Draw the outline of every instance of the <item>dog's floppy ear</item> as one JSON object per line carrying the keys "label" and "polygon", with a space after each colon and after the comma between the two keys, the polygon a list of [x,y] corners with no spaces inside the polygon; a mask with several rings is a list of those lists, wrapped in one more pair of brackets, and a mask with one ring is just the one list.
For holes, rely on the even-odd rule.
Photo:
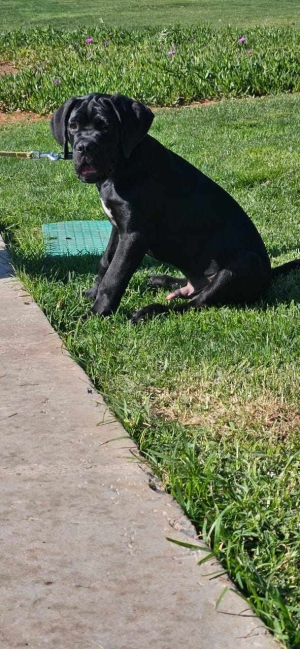
{"label": "dog's floppy ear", "polygon": [[56,110],[51,119],[50,125],[52,133],[56,140],[63,146],[64,150],[64,158],[66,159],[68,156],[68,139],[67,126],[69,117],[71,112],[75,106],[81,99],[80,97],[72,97]]}
{"label": "dog's floppy ear", "polygon": [[120,122],[121,128],[121,133],[123,149],[125,157],[128,158],[134,148],[146,135],[151,125],[155,115],[152,112],[146,105],[122,95],[111,95],[110,101]]}

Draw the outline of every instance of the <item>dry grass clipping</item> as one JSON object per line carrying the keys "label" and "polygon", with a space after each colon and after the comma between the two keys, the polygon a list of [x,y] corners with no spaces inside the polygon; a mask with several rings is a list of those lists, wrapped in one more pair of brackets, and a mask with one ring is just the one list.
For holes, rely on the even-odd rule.
{"label": "dry grass clipping", "polygon": [[243,431],[253,434],[267,433],[268,436],[283,439],[300,428],[300,412],[298,406],[285,402],[283,397],[276,396],[270,391],[266,390],[259,395],[249,394],[240,396],[236,393],[212,392],[212,384],[199,384],[195,387],[189,387],[171,390],[167,388],[153,390],[151,396],[151,406],[156,415],[160,416],[169,421],[177,421],[186,426],[195,426],[210,430],[215,434],[231,434],[235,431]]}

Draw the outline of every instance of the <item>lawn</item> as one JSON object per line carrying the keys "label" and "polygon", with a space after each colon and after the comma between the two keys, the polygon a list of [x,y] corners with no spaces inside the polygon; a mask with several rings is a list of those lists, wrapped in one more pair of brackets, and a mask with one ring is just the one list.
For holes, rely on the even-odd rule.
{"label": "lawn", "polygon": [[197,22],[207,22],[218,27],[229,24],[240,26],[269,25],[300,25],[300,8],[298,0],[260,0],[232,0],[230,3],[226,0],[157,0],[149,3],[148,0],[86,0],[82,4],[72,0],[25,0],[1,0],[1,29],[5,30],[35,26],[46,26],[76,28],[80,25],[84,25],[92,27],[103,23],[118,25],[125,27],[152,25],[167,25],[177,23],[183,25],[193,24]]}
{"label": "lawn", "polygon": [[[51,265],[44,257],[41,224],[50,221],[103,218],[96,189],[79,183],[74,176],[71,162],[27,161],[1,158],[0,165],[3,178],[1,225],[25,284],[40,305],[76,360],[82,365],[141,448],[172,494],[176,497],[241,591],[272,630],[291,649],[300,648],[300,546],[299,337],[300,293],[299,273],[295,272],[274,282],[266,298],[251,308],[217,308],[162,318],[134,327],[129,322],[130,313],[154,299],[147,286],[148,258],[133,278],[116,315],[103,320],[96,318],[83,322],[79,319],[88,306],[82,291],[91,284],[96,265],[95,259],[70,260]],[[300,95],[278,95],[277,97],[223,101],[215,105],[157,111],[151,133],[166,145],[185,157],[217,181],[241,203],[262,233],[274,265],[299,256]],[[31,123],[24,121],[14,125],[7,123],[2,129],[1,149],[24,150],[56,148],[46,121]],[[165,295],[162,291],[156,298],[164,303]]]}

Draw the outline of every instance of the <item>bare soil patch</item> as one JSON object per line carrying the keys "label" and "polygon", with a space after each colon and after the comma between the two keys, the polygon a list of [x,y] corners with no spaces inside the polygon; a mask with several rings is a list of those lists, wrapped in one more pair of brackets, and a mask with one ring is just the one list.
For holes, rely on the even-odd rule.
{"label": "bare soil patch", "polygon": [[16,74],[18,71],[14,66],[12,62],[8,61],[4,61],[0,63],[0,76],[1,76],[5,74]]}
{"label": "bare soil patch", "polygon": [[188,108],[199,106],[208,106],[220,103],[220,100],[216,100],[204,99],[203,100],[195,101],[190,102],[192,103],[186,104],[180,104],[172,106],[150,106],[151,110],[155,111],[162,110],[170,110]]}
{"label": "bare soil patch", "polygon": [[[7,123],[11,124],[12,123],[21,121],[32,122],[40,120],[49,120],[51,115],[39,115],[35,113],[18,110],[13,112],[6,112],[0,111],[0,125]],[[150,107],[155,112],[161,110],[174,110],[174,108],[178,109],[199,106],[208,106],[219,102],[215,100],[204,100],[202,101],[192,102],[191,104],[182,106],[174,107]],[[4,73],[1,71],[3,66],[7,64],[0,64],[0,75]],[[11,65],[8,62],[7,65]]]}
{"label": "bare soil patch", "polygon": [[47,115],[41,116],[35,113],[22,111],[17,110],[13,112],[0,112],[0,125],[7,124],[17,123],[21,121],[28,122],[33,122],[43,120],[49,120],[51,116]]}

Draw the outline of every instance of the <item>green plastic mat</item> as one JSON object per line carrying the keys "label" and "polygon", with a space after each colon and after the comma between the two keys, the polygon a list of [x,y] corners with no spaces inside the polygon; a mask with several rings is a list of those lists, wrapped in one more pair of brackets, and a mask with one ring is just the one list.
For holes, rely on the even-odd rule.
{"label": "green plastic mat", "polygon": [[45,246],[45,254],[48,256],[75,256],[89,254],[101,255],[105,251],[110,235],[112,226],[109,222],[93,220],[91,221],[68,221],[53,223],[43,224],[42,229]]}

